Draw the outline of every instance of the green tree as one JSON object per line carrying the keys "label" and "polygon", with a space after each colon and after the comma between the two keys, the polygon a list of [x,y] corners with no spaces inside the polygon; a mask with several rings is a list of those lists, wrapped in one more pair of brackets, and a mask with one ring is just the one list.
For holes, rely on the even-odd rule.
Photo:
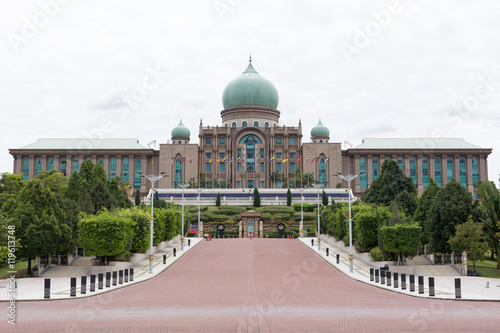
{"label": "green tree", "polygon": [[478,191],[482,205],[485,209],[489,217],[483,220],[485,226],[486,234],[493,249],[493,252],[496,253],[497,258],[497,269],[500,269],[500,245],[497,238],[500,231],[500,197],[499,192],[493,181],[483,181],[479,186]]}
{"label": "green tree", "polygon": [[[74,171],[70,177],[68,181],[68,184],[65,193],[65,197],[76,202],[78,202],[80,198],[81,187],[80,182],[80,177],[78,172]],[[88,190],[88,183],[84,189]]]}
{"label": "green tree", "polygon": [[317,182],[314,178],[314,174],[312,173],[303,173],[300,168],[297,168],[295,174],[294,183],[296,188],[308,188],[312,187],[312,184],[318,183]]}
{"label": "green tree", "polygon": [[129,217],[122,217],[116,214],[105,211],[103,211],[95,215],[89,215],[81,219],[78,224],[79,228],[79,244],[87,254],[93,255],[105,258],[105,262],[107,265],[107,257],[124,253],[131,242],[132,242],[134,221]]}
{"label": "green tree", "polygon": [[422,229],[418,224],[414,223],[415,224],[399,224],[392,226],[381,226],[380,231],[381,237],[383,244],[384,251],[397,254],[398,260],[398,265],[400,265],[400,259],[404,260],[405,255],[417,253],[421,245],[420,240],[420,236]]}
{"label": "green tree", "polygon": [[324,207],[328,206],[329,202],[328,196],[327,196],[325,191],[324,190],[323,188],[322,195],[322,202],[323,206],[326,206]]}
{"label": "green tree", "polygon": [[218,208],[221,204],[221,201],[220,192],[218,192],[215,204]]}
{"label": "green tree", "polygon": [[71,229],[66,223],[66,216],[63,210],[61,209],[56,197],[47,185],[38,179],[33,179],[26,184],[16,200],[12,199],[9,209],[8,218],[11,218],[16,228],[16,237],[20,246],[17,255],[28,259],[28,273],[31,274],[31,259],[38,255],[61,254],[67,254],[71,249],[71,244],[72,234]]}
{"label": "green tree", "polygon": [[120,177],[115,177],[110,180],[108,184],[109,190],[111,194],[114,198],[116,202],[117,207],[122,208],[132,208],[132,203],[129,198],[125,188],[129,185],[128,182],[122,181]]}
{"label": "green tree", "polygon": [[430,245],[431,251],[438,253],[449,253],[450,251],[448,240],[455,235],[455,227],[467,220],[472,211],[472,196],[460,183],[452,178],[438,193],[431,209],[429,224]]}
{"label": "green tree", "polygon": [[133,238],[132,245],[130,251],[134,253],[142,253],[146,251],[149,247],[150,235],[150,228],[149,221],[146,216],[144,211],[137,207],[127,209],[119,209],[116,214],[121,218],[130,218],[134,223],[133,228]]}
{"label": "green tree", "polygon": [[276,186],[277,183],[282,181],[283,179],[283,175],[280,173],[276,171],[272,171],[269,177],[269,183],[274,184]]}
{"label": "green tree", "polygon": [[117,205],[116,200],[109,190],[105,183],[100,180],[99,179],[94,186],[91,193],[93,205],[94,205],[94,211],[97,212],[103,209],[110,210]]}
{"label": "green tree", "polygon": [[391,217],[391,213],[388,207],[380,206],[376,207],[366,204],[361,204],[356,211],[357,215],[354,222],[354,226],[358,245],[362,250],[366,251],[378,245],[378,229],[382,224],[382,222],[387,220]]}
{"label": "green tree", "polygon": [[380,177],[376,179],[365,193],[363,197],[363,201],[369,203],[382,204],[386,206],[391,206],[394,204],[412,216],[416,208],[417,196],[416,188],[411,177],[406,177],[396,161],[392,160],[385,160],[382,165]]}
{"label": "green tree", "polygon": [[435,182],[431,177],[429,184],[422,194],[418,201],[417,208],[413,216],[413,221],[419,224],[422,228],[422,243],[427,244],[430,239],[430,229],[429,222],[431,210],[433,204],[435,200],[438,193],[441,189]]}
{"label": "green tree", "polygon": [[287,206],[291,206],[292,202],[292,198],[291,191],[289,188],[287,191]]}
{"label": "green tree", "polygon": [[135,200],[135,205],[138,206],[141,204],[141,200],[140,193],[139,189],[136,189]]}
{"label": "green tree", "polygon": [[49,171],[43,170],[39,170],[39,174],[35,176],[35,179],[38,179],[47,185],[54,194],[58,197],[63,197],[68,185],[68,178],[66,177],[56,169]]}
{"label": "green tree", "polygon": [[261,205],[260,193],[259,192],[257,188],[255,188],[253,193],[254,197],[254,201],[253,206],[256,207],[260,207]]}
{"label": "green tree", "polygon": [[2,173],[0,180],[0,209],[2,205],[10,199],[15,199],[19,194],[25,185],[26,182],[22,180],[22,175],[16,175],[8,173]]}
{"label": "green tree", "polygon": [[455,235],[448,240],[451,250],[456,253],[462,253],[464,250],[467,254],[467,259],[473,261],[474,272],[475,270],[476,261],[480,261],[484,260],[485,253],[488,249],[488,245],[485,240],[484,230],[483,232],[484,223],[474,222],[470,217],[467,222],[460,224],[455,227],[456,231]]}

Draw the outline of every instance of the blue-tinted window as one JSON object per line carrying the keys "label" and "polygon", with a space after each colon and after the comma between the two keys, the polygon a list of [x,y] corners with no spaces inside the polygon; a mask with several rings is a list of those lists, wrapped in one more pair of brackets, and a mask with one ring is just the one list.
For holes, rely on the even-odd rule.
{"label": "blue-tinted window", "polygon": [[372,161],[372,180],[374,181],[378,178],[379,174],[379,167],[378,158],[374,157]]}
{"label": "blue-tinted window", "polygon": [[142,181],[140,172],[142,172],[141,167],[142,162],[140,157],[137,157],[135,160],[135,165],[134,184],[134,188],[140,188],[141,186]]}
{"label": "blue-tinted window", "polygon": [[29,178],[29,169],[30,167],[29,158],[24,158],[23,163],[23,180],[28,180]]}
{"label": "blue-tinted window", "polygon": [[260,187],[263,188],[265,187],[265,182],[264,181],[260,181]]}
{"label": "blue-tinted window", "polygon": [[479,180],[479,178],[478,163],[477,158],[473,157],[475,158],[472,158],[472,180],[474,188],[476,188],[478,184]]}
{"label": "blue-tinted window", "polygon": [[178,188],[179,184],[181,184],[183,182],[182,171],[182,162],[181,158],[177,158],[175,164],[175,187]]}
{"label": "blue-tinted window", "polygon": [[428,161],[426,157],[423,157],[422,162],[422,181],[424,190],[428,185],[429,183],[429,166]]}
{"label": "blue-tinted window", "polygon": [[293,145],[296,144],[296,137],[290,137],[289,140],[289,144]]}
{"label": "blue-tinted window", "polygon": [[242,127],[247,127],[248,125],[249,124],[245,121],[242,122]]}
{"label": "blue-tinted window", "polygon": [[237,148],[237,159],[240,159],[241,157],[241,148]]}
{"label": "blue-tinted window", "polygon": [[411,157],[410,160],[410,175],[412,178],[415,185],[416,187],[417,183],[417,172],[415,158]]}
{"label": "blue-tinted window", "polygon": [[282,137],[276,137],[276,144],[281,145],[282,143]]}
{"label": "blue-tinted window", "polygon": [[73,172],[76,171],[78,172],[79,170],[79,160],[76,156],[73,160]]}
{"label": "blue-tinted window", "polygon": [[225,144],[226,138],[224,136],[220,136],[222,137],[219,137],[219,144]]}
{"label": "blue-tinted window", "polygon": [[104,169],[104,163],[103,158],[99,158],[98,161],[98,162]]}
{"label": "blue-tinted window", "polygon": [[398,157],[397,161],[399,166],[404,173],[404,161],[402,157]]}
{"label": "blue-tinted window", "polygon": [[448,183],[454,176],[453,177],[454,172],[453,167],[453,159],[450,157],[448,157],[447,162],[447,179]]}
{"label": "blue-tinted window", "polygon": [[259,122],[258,121],[254,121],[253,126],[255,127],[259,127]]}
{"label": "blue-tinted window", "polygon": [[265,149],[264,148],[260,148],[260,158],[262,158],[262,160],[265,156]]}
{"label": "blue-tinted window", "polygon": [[295,162],[290,162],[289,164],[290,172],[295,172],[296,168]]}
{"label": "blue-tinted window", "polygon": [[39,171],[41,170],[42,166],[41,158],[37,158],[35,164],[35,175],[38,175]]}
{"label": "blue-tinted window", "polygon": [[237,188],[241,188],[241,181],[238,181],[236,182]]}
{"label": "blue-tinted window", "polygon": [[117,163],[116,158],[112,157],[110,163],[110,169],[109,178],[111,179],[115,177],[116,177],[116,171]]}
{"label": "blue-tinted window", "polygon": [[232,125],[233,128],[236,128],[237,125],[236,122],[233,122]]}
{"label": "blue-tinted window", "polygon": [[122,175],[121,177],[123,181],[129,181],[129,162],[128,158],[124,158],[122,161]]}
{"label": "blue-tinted window", "polygon": [[326,183],[326,168],[325,159],[323,158],[321,158],[319,162],[319,166],[318,180],[322,183]]}
{"label": "blue-tinted window", "polygon": [[238,162],[237,165],[237,170],[235,171],[240,172],[241,172],[241,162]]}
{"label": "blue-tinted window", "polygon": [[459,165],[460,181],[463,186],[466,187],[467,187],[467,178],[466,167],[465,158],[460,156]]}
{"label": "blue-tinted window", "polygon": [[262,161],[260,164],[260,171],[262,174],[265,170],[265,165]]}
{"label": "blue-tinted window", "polygon": [[247,188],[254,188],[254,181],[252,180],[247,180]]}
{"label": "blue-tinted window", "polygon": [[441,165],[441,161],[439,157],[436,157],[434,161],[434,168],[435,170],[434,175],[435,181],[438,186],[442,186],[442,176]]}
{"label": "blue-tinted window", "polygon": [[49,158],[48,163],[48,169],[46,170],[50,171],[54,169],[54,160],[53,158]]}
{"label": "blue-tinted window", "polygon": [[206,137],[205,138],[205,144],[209,145],[212,144],[212,137],[208,136]]}
{"label": "blue-tinted window", "polygon": [[225,153],[219,153],[219,172],[224,173],[225,171]]}
{"label": "blue-tinted window", "polygon": [[67,165],[66,158],[62,158],[60,164],[60,169],[61,173],[65,176],[67,176]]}
{"label": "blue-tinted window", "polygon": [[265,122],[265,128],[269,128],[269,123],[267,122]]}
{"label": "blue-tinted window", "polygon": [[360,177],[360,188],[363,189],[367,189],[368,187],[368,177],[366,171],[367,173],[366,159],[363,157],[361,157],[360,160],[360,171],[361,173],[359,177]]}

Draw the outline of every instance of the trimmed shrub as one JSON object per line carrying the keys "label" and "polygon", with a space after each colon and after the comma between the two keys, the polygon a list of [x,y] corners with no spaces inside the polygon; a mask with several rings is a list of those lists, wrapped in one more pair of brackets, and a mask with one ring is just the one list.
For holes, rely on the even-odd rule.
{"label": "trimmed shrub", "polygon": [[384,260],[384,256],[382,252],[379,247],[375,247],[370,250],[370,254],[373,260],[376,261],[382,261]]}

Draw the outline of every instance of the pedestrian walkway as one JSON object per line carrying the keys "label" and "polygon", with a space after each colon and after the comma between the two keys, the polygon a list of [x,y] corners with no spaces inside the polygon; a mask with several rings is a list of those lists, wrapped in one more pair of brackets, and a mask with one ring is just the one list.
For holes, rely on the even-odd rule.
{"label": "pedestrian walkway", "polygon": [[92,262],[95,257],[93,256],[88,256],[84,257],[79,257],[74,260],[71,265],[65,266],[51,266],[47,269],[42,272],[41,277],[47,278],[51,277],[79,277],[89,275],[90,267],[92,266]]}
{"label": "pedestrian walkway", "polygon": [[[395,292],[420,297],[429,297],[428,276],[424,280],[424,293],[419,295],[417,286],[415,287],[416,291],[412,293],[409,289],[409,277],[407,277],[407,289],[402,291],[400,282],[397,289],[392,283],[390,287],[385,284],[377,283],[370,281],[370,268],[380,268],[368,264],[360,260],[354,258],[353,273],[350,272],[349,263],[349,255],[344,249],[340,249],[332,244],[322,241],[320,251],[318,251],[317,238],[303,238],[299,240],[312,251],[316,253],[331,265],[346,276],[364,283]],[[459,277],[455,276],[446,276],[441,266],[438,272],[436,268],[436,272],[441,274],[434,276],[435,286],[435,296],[432,298],[447,299],[455,299],[455,278],[460,278],[461,282],[461,300],[485,300],[500,301],[500,279],[477,277],[463,276]],[[336,255],[339,254],[340,260],[338,265],[336,262]],[[326,256],[326,249],[329,248],[329,256]],[[315,242],[311,246],[311,240]]]}
{"label": "pedestrian walkway", "polygon": [[[114,285],[102,289],[98,289],[96,280],[95,292],[90,292],[90,279],[88,274],[89,266],[67,266],[63,268],[68,271],[61,270],[47,271],[47,273],[53,272],[55,274],[50,277],[51,283],[51,290],[50,299],[58,299],[87,297],[106,292],[118,289],[153,278],[162,272],[182,257],[186,253],[197,245],[204,239],[192,238],[185,238],[184,251],[181,251],[181,245],[180,240],[159,251],[154,253],[153,270],[153,274],[149,274],[149,257],[132,266],[134,269],[134,277],[132,282]],[[17,290],[16,301],[25,300],[40,300],[44,299],[44,280],[50,275],[45,275],[42,277],[17,279]],[[81,275],[77,278],[76,297],[70,297],[70,277],[66,276],[57,276],[57,274],[71,274],[72,277],[79,270],[84,273],[83,276],[87,276],[86,294],[81,294]],[[0,301],[8,301],[7,294],[3,291],[7,284],[7,280],[0,280]],[[167,256],[166,263],[163,265],[163,255]],[[173,249],[176,249],[176,257],[173,256]],[[186,245],[189,239],[191,246]],[[88,257],[82,259],[88,260]]]}

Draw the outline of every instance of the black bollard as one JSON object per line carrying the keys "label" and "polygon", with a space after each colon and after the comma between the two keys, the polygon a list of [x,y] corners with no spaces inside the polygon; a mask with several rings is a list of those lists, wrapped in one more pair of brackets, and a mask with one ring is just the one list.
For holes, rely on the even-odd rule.
{"label": "black bollard", "polygon": [[311,239],[311,246],[314,246],[314,239]]}
{"label": "black bollard", "polygon": [[111,285],[111,272],[106,272],[106,288],[109,288]]}
{"label": "black bollard", "polygon": [[95,292],[95,287],[96,275],[91,275],[90,278],[90,292]]}
{"label": "black bollard", "polygon": [[385,275],[386,273],[387,285],[387,286],[391,286],[391,272],[387,270],[386,269]]}
{"label": "black bollard", "polygon": [[415,275],[411,275],[409,276],[410,280],[410,292],[414,292],[415,290]]}
{"label": "black bollard", "polygon": [[455,298],[459,299],[460,297],[461,299],[461,279],[459,278],[455,278]]}
{"label": "black bollard", "polygon": [[402,290],[406,290],[406,275],[407,274],[403,273],[401,275],[401,288]]}
{"label": "black bollard", "polygon": [[190,246],[191,241],[192,240],[188,239],[188,246]]}
{"label": "black bollard", "polygon": [[429,277],[429,296],[435,296],[435,284],[434,277]]}
{"label": "black bollard", "polygon": [[129,271],[130,270],[126,269],[124,271],[124,282],[127,283],[128,283],[129,275]]}
{"label": "black bollard", "polygon": [[132,268],[130,268],[130,281],[132,282],[133,281],[134,269]]}
{"label": "black bollard", "polygon": [[174,248],[173,251],[173,257],[176,257],[176,248]]}
{"label": "black bollard", "polygon": [[383,269],[380,269],[381,283],[381,284],[385,284],[385,271],[386,273],[385,269],[381,268]]}
{"label": "black bollard", "polygon": [[398,275],[400,275],[396,272],[393,273],[394,281],[394,288],[398,288]]}
{"label": "black bollard", "polygon": [[98,276],[98,289],[103,289],[103,285],[104,275],[103,273],[99,273]]}
{"label": "black bollard", "polygon": [[112,274],[113,278],[112,283],[113,286],[116,286],[117,284],[117,271],[113,271]]}
{"label": "black bollard", "polygon": [[375,283],[379,283],[379,269],[375,269]]}
{"label": "black bollard", "polygon": [[329,248],[326,248],[326,256],[329,256]]}
{"label": "black bollard", "polygon": [[370,281],[374,281],[374,268],[370,268]]}
{"label": "black bollard", "polygon": [[424,292],[424,277],[422,276],[418,276],[418,283],[419,287],[418,285],[419,294],[423,294]]}
{"label": "black bollard", "polygon": [[123,270],[119,270],[119,284],[123,284]]}
{"label": "black bollard", "polygon": [[167,256],[165,255],[163,255],[163,264],[166,264],[166,260]]}
{"label": "black bollard", "polygon": [[51,283],[50,278],[46,278],[44,281],[44,298],[50,298],[50,285]]}
{"label": "black bollard", "polygon": [[86,294],[86,287],[87,277],[85,276],[81,276],[81,294]]}
{"label": "black bollard", "polygon": [[338,253],[336,256],[336,263],[339,264],[340,260],[340,256]]}
{"label": "black bollard", "polygon": [[76,279],[77,278],[73,277],[71,278],[70,279],[70,296],[72,297],[76,297]]}

